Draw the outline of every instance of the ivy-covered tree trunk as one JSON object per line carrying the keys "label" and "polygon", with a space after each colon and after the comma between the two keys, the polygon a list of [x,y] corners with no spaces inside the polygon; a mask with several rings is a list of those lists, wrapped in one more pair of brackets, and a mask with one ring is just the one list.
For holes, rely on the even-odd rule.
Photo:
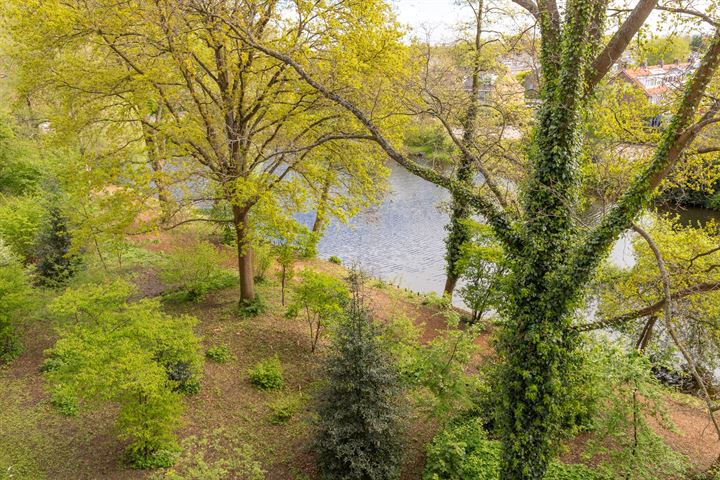
{"label": "ivy-covered tree trunk", "polygon": [[232,206],[233,215],[233,222],[236,234],[236,240],[238,259],[238,269],[240,285],[240,302],[246,302],[253,301],[256,297],[255,293],[254,282],[252,252],[249,217],[249,208],[245,208],[235,205]]}
{"label": "ivy-covered tree trunk", "polygon": [[[458,265],[461,255],[461,246],[471,240],[471,233],[466,222],[471,214],[471,208],[469,202],[462,194],[452,193],[452,209],[449,223],[447,227],[448,233],[446,240],[446,271],[447,275],[444,290],[445,294],[452,296],[459,276]],[[479,96],[480,86],[482,36],[482,23],[483,1],[479,0],[477,6],[473,6],[475,13],[475,33],[473,49],[473,58],[470,97],[464,121],[462,141],[466,149],[470,148],[475,132],[480,100]],[[459,181],[471,189],[475,174],[474,158],[462,153],[455,177]]]}
{"label": "ivy-covered tree trunk", "polygon": [[[573,324],[572,314],[589,279],[616,239],[648,205],[661,181],[680,158],[684,148],[696,133],[692,124],[702,96],[720,60],[720,35],[716,35],[709,52],[688,86],[679,108],[665,131],[652,163],[597,227],[584,237],[572,218],[579,158],[579,116],[586,84],[582,81],[590,64],[588,55],[593,52],[593,32],[602,32],[606,1],[582,0],[569,3],[565,25],[560,29],[545,25],[542,56],[544,79],[541,108],[531,154],[532,173],[524,195],[522,233],[526,245],[512,259],[512,287],[507,304],[499,349],[503,359],[503,403],[502,407],[503,457],[502,480],[543,479],[549,461],[555,454],[562,424],[567,380],[573,372],[579,334]],[[552,23],[551,15],[541,15],[541,22]]]}
{"label": "ivy-covered tree trunk", "polygon": [[502,399],[500,425],[503,444],[501,480],[541,480],[559,446],[570,379],[577,366],[576,353],[580,329],[573,324],[573,314],[589,281],[621,233],[648,207],[662,181],[681,159],[684,150],[706,126],[720,121],[720,103],[714,100],[698,115],[699,107],[720,61],[720,30],[716,30],[700,65],[686,85],[684,95],[677,102],[671,123],[665,128],[651,161],[595,228],[587,230],[575,224],[572,217],[578,206],[577,198],[581,137],[580,117],[587,97],[619,58],[657,1],[641,0],[599,53],[599,45],[604,36],[608,0],[568,0],[562,17],[555,1],[513,0],[537,18],[541,31],[541,104],[536,129],[527,149],[532,172],[522,190],[520,215],[511,214],[455,178],[449,178],[416,163],[397,149],[367,113],[318,79],[293,58],[244,36],[255,48],[288,64],[309,84],[354,115],[388,156],[412,173],[451,191],[484,217],[507,252],[510,275],[498,352],[502,360]]}

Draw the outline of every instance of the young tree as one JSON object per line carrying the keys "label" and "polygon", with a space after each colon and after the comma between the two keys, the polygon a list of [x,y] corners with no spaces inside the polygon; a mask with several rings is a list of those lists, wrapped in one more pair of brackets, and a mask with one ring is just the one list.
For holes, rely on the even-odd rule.
{"label": "young tree", "polygon": [[[498,46],[498,38],[488,38],[487,31],[493,28],[488,19],[488,12],[497,7],[487,0],[464,0],[460,2],[471,19],[466,26],[468,38],[461,37],[453,47],[447,50],[427,45],[424,53],[426,64],[419,88],[419,105],[415,108],[439,122],[450,145],[455,147],[452,163],[454,168],[453,178],[472,189],[479,174],[482,178],[482,187],[486,188],[492,198],[505,208],[511,207],[516,199],[508,186],[514,179],[506,160],[514,157],[513,150],[517,149],[517,141],[506,138],[509,127],[521,130],[527,124],[522,87],[509,77],[497,60],[501,52],[510,54],[514,44]],[[462,247],[471,240],[472,233],[467,221],[473,213],[468,199],[458,192],[451,192],[452,200],[446,245],[446,278],[444,292],[452,297],[460,272],[459,265]],[[514,89],[509,83],[516,83]]]}
{"label": "young tree", "polygon": [[492,231],[487,225],[477,224],[472,220],[466,219],[468,229],[471,235],[470,240],[461,247],[461,256],[458,262],[458,270],[465,282],[459,291],[461,297],[472,313],[471,322],[478,325],[489,310],[501,307],[503,296],[502,280],[505,274],[504,257],[502,249],[493,238]]}
{"label": "young tree", "polygon": [[715,30],[698,68],[688,80],[649,162],[596,226],[584,228],[575,221],[582,136],[581,115],[594,91],[655,7],[657,0],[640,0],[605,44],[604,35],[608,3],[602,0],[570,0],[561,13],[555,1],[534,3],[530,0],[517,0],[538,22],[540,37],[541,103],[528,151],[531,172],[522,190],[520,215],[515,215],[461,183],[410,161],[350,94],[340,93],[319,65],[307,65],[300,55],[288,55],[261,41],[247,29],[237,28],[238,37],[264,54],[285,62],[313,87],[352,113],[366,128],[373,140],[393,159],[413,173],[468,198],[474,209],[485,217],[508,254],[510,282],[503,312],[505,318],[498,347],[503,363],[501,428],[503,444],[502,480],[542,479],[556,450],[557,439],[562,430],[566,384],[574,369],[574,353],[580,338],[572,317],[584,294],[587,284],[615,241],[649,205],[661,183],[683,158],[683,153],[705,127],[718,121],[719,102],[705,96],[720,63],[720,31]]}
{"label": "young tree", "polygon": [[379,340],[379,331],[368,310],[363,304],[358,285],[353,287],[353,299],[348,307],[344,318],[340,319],[338,331],[333,343],[333,351],[326,363],[328,383],[319,394],[318,417],[318,427],[316,439],[316,449],[319,465],[324,478],[346,480],[390,480],[398,478],[402,452],[402,411],[399,407],[401,381],[390,356]]}
{"label": "young tree", "polygon": [[305,270],[302,274],[302,279],[300,283],[295,289],[293,302],[288,309],[288,316],[293,317],[303,315],[309,327],[311,347],[311,352],[315,352],[320,338],[321,330],[325,329],[338,318],[348,301],[348,292],[343,282],[337,278],[310,270]]}

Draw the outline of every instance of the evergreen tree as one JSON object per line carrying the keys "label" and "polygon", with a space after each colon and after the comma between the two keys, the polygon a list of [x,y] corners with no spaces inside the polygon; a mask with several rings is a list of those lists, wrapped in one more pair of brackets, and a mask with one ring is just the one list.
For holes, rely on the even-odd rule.
{"label": "evergreen tree", "polygon": [[67,227],[67,220],[57,207],[50,207],[46,224],[38,236],[36,252],[37,260],[36,267],[41,283],[52,285],[61,284],[72,276],[79,263],[77,256],[71,253],[71,236]]}
{"label": "evergreen tree", "polygon": [[401,382],[391,358],[378,339],[378,329],[362,300],[357,282],[353,284],[353,300],[348,308],[346,318],[341,322],[333,346],[333,352],[327,360],[327,385],[320,393],[318,430],[316,440],[318,462],[324,478],[336,480],[381,480],[399,478],[402,447],[401,430],[402,411],[398,403]]}

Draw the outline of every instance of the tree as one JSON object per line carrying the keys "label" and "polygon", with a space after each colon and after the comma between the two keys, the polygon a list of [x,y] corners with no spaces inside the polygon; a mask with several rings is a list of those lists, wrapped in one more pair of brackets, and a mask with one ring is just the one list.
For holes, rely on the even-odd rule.
{"label": "tree", "polygon": [[[229,206],[229,218],[211,220],[231,223],[235,232],[242,302],[252,302],[255,297],[251,248],[254,231],[252,213],[262,204],[290,217],[305,206],[313,190],[327,175],[319,160],[333,153],[332,146],[340,142],[348,146],[338,160],[353,179],[352,188],[342,189],[352,210],[376,198],[387,170],[381,166],[381,157],[351,144],[366,134],[356,134],[355,120],[297,78],[283,62],[259,53],[236,38],[235,28],[249,29],[254,35],[286,52],[305,48],[305,32],[319,22],[341,25],[343,12],[328,6],[316,20],[305,19],[296,34],[282,30],[290,6],[274,0],[234,0],[229,2],[183,1],[135,2],[9,2],[8,14],[12,36],[19,46],[17,58],[27,71],[64,95],[62,101],[85,114],[88,126],[113,124],[114,132],[105,132],[120,145],[134,145],[135,151],[150,157],[151,170],[163,172],[147,176],[147,158],[135,169],[143,188],[174,185],[174,195],[181,195],[176,211],[187,215],[174,218],[164,217],[174,227],[190,221],[210,221],[187,213],[187,208],[213,201]],[[372,55],[375,62],[391,61],[401,55],[398,32],[388,29],[385,42],[365,51],[349,49],[332,53],[341,70],[362,61],[361,55]],[[301,3],[295,6],[298,17],[304,19],[308,7]],[[107,154],[88,160],[92,169]],[[357,38],[360,30],[356,28],[343,34]],[[377,64],[366,63],[367,71],[372,72]],[[124,181],[111,175],[105,182]]]}
{"label": "tree", "polygon": [[[493,7],[484,0],[470,0],[462,3],[472,12],[471,38],[465,51],[461,51],[461,70],[469,70],[469,87],[463,82],[462,89],[467,90],[460,105],[452,105],[452,101],[441,94],[435,86],[428,86],[425,95],[431,114],[440,120],[452,142],[459,150],[454,178],[471,189],[479,172],[482,176],[484,184],[497,202],[506,207],[511,203],[509,192],[500,185],[494,171],[489,168],[489,164],[497,162],[497,157],[507,156],[507,140],[503,138],[507,126],[512,122],[517,125],[517,113],[513,114],[513,103],[518,101],[518,92],[500,94],[498,87],[500,77],[494,57],[497,53],[492,44],[496,39],[484,39],[488,10]],[[472,233],[467,221],[471,216],[472,210],[468,199],[459,192],[453,192],[450,220],[448,227],[446,263],[447,275],[444,292],[451,296],[461,272],[460,264],[463,246],[471,240]],[[452,72],[456,77],[464,78],[454,68]],[[506,170],[505,181],[510,180]],[[487,98],[491,94],[500,98]],[[461,110],[460,115],[452,110]],[[450,95],[459,95],[455,91]]]}
{"label": "tree", "polygon": [[642,43],[637,50],[638,62],[646,61],[648,65],[657,65],[663,62],[669,64],[675,61],[679,61],[685,63],[689,58],[691,51],[690,39],[685,37],[674,35],[669,36],[652,38],[647,41]]}
{"label": "tree", "polygon": [[68,280],[75,272],[80,262],[78,256],[73,254],[70,235],[67,224],[67,220],[57,207],[51,207],[47,214],[48,218],[38,236],[37,243],[34,254],[37,260],[36,269],[41,278],[43,283],[50,285],[59,285]]}
{"label": "tree", "polygon": [[169,467],[174,461],[177,446],[173,431],[178,427],[182,408],[181,394],[197,391],[202,362],[199,339],[192,331],[197,320],[188,316],[173,317],[162,312],[158,300],[144,300],[128,303],[135,289],[123,280],[108,284],[90,285],[76,289],[69,289],[50,304],[50,311],[64,321],[59,328],[60,338],[52,349],[43,367],[52,389],[54,402],[69,412],[76,410],[79,401],[90,403],[114,402],[120,405],[117,422],[121,438],[130,442],[126,449],[128,462],[139,468]]}
{"label": "tree", "polygon": [[706,126],[716,122],[720,104],[705,96],[720,63],[720,31],[715,30],[697,70],[689,78],[651,157],[627,189],[596,226],[585,227],[575,222],[582,136],[581,115],[597,87],[656,5],[656,0],[640,0],[605,44],[603,36],[608,3],[601,0],[571,0],[561,14],[555,1],[535,3],[527,0],[516,0],[539,22],[540,38],[541,101],[532,138],[528,146],[529,175],[523,186],[519,216],[461,184],[409,159],[350,95],[339,91],[318,65],[307,65],[300,55],[290,56],[261,41],[250,30],[238,28],[238,37],[264,54],[285,62],[319,92],[351,112],[388,156],[419,176],[467,197],[475,210],[492,226],[509,259],[509,287],[502,311],[504,319],[498,347],[502,362],[502,409],[501,422],[503,447],[502,480],[542,479],[561,435],[567,379],[573,374],[575,353],[580,340],[572,315],[582,299],[587,285],[614,242],[649,205],[662,181],[683,158],[683,152]]}
{"label": "tree", "polygon": [[400,379],[390,356],[378,338],[380,332],[362,301],[359,284],[353,287],[353,298],[343,319],[338,318],[339,328],[333,343],[333,351],[326,363],[328,383],[319,394],[318,422],[315,446],[319,465],[324,478],[346,480],[389,480],[398,478],[402,451],[402,411],[399,407],[400,393]]}
{"label": "tree", "polygon": [[484,316],[489,310],[498,308],[502,305],[503,291],[502,279],[505,273],[503,253],[493,238],[491,229],[484,225],[478,224],[467,218],[468,228],[471,234],[470,240],[461,247],[461,256],[458,262],[458,271],[465,282],[459,292],[461,297],[472,313],[471,322],[477,324],[481,322]]}
{"label": "tree", "polygon": [[303,315],[308,325],[310,334],[311,352],[315,352],[320,338],[321,330],[325,329],[335,321],[344,309],[348,299],[348,292],[343,282],[337,278],[310,270],[305,270],[302,274],[302,280],[295,290],[292,303],[288,309],[287,315],[291,317]]}

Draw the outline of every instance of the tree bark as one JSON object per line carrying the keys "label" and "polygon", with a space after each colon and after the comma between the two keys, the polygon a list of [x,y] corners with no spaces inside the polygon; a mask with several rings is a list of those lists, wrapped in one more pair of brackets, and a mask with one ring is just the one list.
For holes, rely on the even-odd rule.
{"label": "tree bark", "polygon": [[255,299],[252,252],[249,227],[249,209],[233,205],[233,221],[235,229],[238,258],[238,269],[240,285],[240,302],[251,301]]}
{"label": "tree bark", "polygon": [[[452,209],[446,242],[446,270],[447,276],[444,291],[446,295],[452,297],[459,275],[458,263],[460,259],[462,246],[471,239],[471,232],[466,223],[471,213],[470,203],[466,196],[453,192],[452,199]],[[482,45],[481,40],[483,15],[483,0],[478,0],[477,9],[473,8],[475,15],[475,36],[474,41],[472,81],[470,97],[463,125],[463,151],[467,151],[473,140],[479,107],[479,99],[481,59],[480,57]],[[456,174],[456,180],[472,189],[475,170],[473,166],[475,158],[462,153]]]}
{"label": "tree bark", "polygon": [[653,315],[648,318],[648,319],[644,326],[640,336],[636,344],[636,349],[640,351],[644,351],[651,340],[654,327],[657,321],[657,316]]}
{"label": "tree bark", "polygon": [[318,201],[318,205],[316,213],[316,217],[312,229],[312,233],[319,233],[324,229],[326,218],[326,211],[328,198],[333,176],[332,167],[332,162],[328,162],[328,171],[324,180],[321,195]]}
{"label": "tree bark", "polygon": [[147,152],[148,164],[153,172],[153,180],[155,184],[157,192],[157,196],[161,211],[161,225],[166,226],[169,222],[172,215],[172,208],[171,203],[172,197],[163,177],[163,171],[165,156],[165,149],[158,141],[157,135],[145,122],[141,122]]}

